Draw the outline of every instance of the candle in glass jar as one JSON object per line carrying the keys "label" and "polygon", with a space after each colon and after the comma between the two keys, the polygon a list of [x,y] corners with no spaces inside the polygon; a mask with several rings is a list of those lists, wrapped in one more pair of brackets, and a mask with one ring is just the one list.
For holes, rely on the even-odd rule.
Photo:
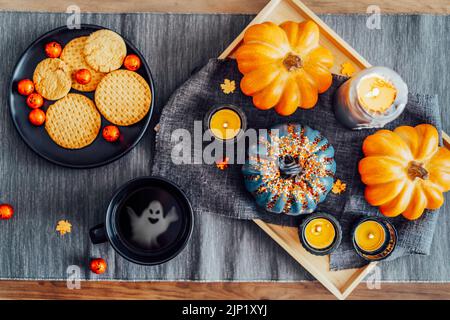
{"label": "candle in glass jar", "polygon": [[312,220],[306,225],[305,230],[305,238],[309,245],[314,248],[321,250],[326,248],[330,246],[333,242],[335,238],[336,234],[335,229],[333,225],[329,220],[322,218],[317,218]]}
{"label": "candle in glass jar", "polygon": [[337,120],[350,129],[375,128],[379,128],[392,121],[398,117],[403,111],[407,103],[408,89],[405,83],[397,73],[390,69],[383,67],[371,67],[360,72],[340,86],[335,95],[334,104],[335,113]]}
{"label": "candle in glass jar", "polygon": [[303,221],[299,229],[300,242],[307,251],[315,255],[325,255],[330,253],[336,249],[339,245],[342,237],[342,231],[339,222],[331,215],[324,213],[315,213],[314,215],[310,216]]}
{"label": "candle in glass jar", "polygon": [[355,231],[355,241],[358,247],[362,250],[368,252],[373,252],[380,249],[383,245],[386,239],[386,231],[382,224],[373,220],[365,221],[358,225]]}
{"label": "candle in glass jar", "polygon": [[228,104],[223,105],[216,105],[211,108],[207,113],[205,117],[204,122],[207,128],[216,139],[227,141],[235,141],[242,135],[246,128],[246,119],[245,115],[242,110],[238,107],[234,105]]}
{"label": "candle in glass jar", "polygon": [[395,228],[391,223],[384,219],[373,217],[369,217],[363,219],[357,223],[352,232],[353,245],[358,255],[369,261],[376,261],[385,259],[394,251],[397,241],[397,233]]}
{"label": "candle in glass jar", "polygon": [[221,109],[212,115],[210,121],[210,128],[214,136],[219,139],[226,140],[234,138],[239,132],[241,128],[241,120],[239,115],[234,111],[230,109]]}

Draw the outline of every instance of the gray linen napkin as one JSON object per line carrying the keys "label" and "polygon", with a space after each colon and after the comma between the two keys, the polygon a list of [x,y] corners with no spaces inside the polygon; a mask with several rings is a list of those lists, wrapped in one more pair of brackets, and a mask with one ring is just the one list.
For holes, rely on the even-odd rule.
{"label": "gray linen napkin", "polygon": [[[347,183],[347,191],[341,195],[329,194],[324,202],[319,205],[317,210],[335,215],[339,220],[343,228],[343,240],[341,246],[331,255],[330,268],[334,270],[358,267],[366,263],[352,249],[350,238],[350,230],[355,221],[365,215],[380,215],[377,209],[367,204],[363,196],[363,188],[356,165],[362,156],[361,146],[364,138],[376,130],[351,131],[336,122],[332,107],[332,98],[335,91],[347,78],[335,75],[330,89],[319,97],[318,105],[310,110],[299,110],[289,117],[281,117],[272,110],[262,111],[253,107],[251,98],[244,95],[239,89],[239,83],[242,77],[234,60],[222,60],[212,59],[173,94],[162,112],[156,139],[156,148],[152,173],[170,178],[186,192],[196,212],[220,215],[238,219],[262,219],[268,222],[286,225],[298,225],[303,217],[296,218],[262,212],[255,204],[252,197],[245,189],[241,172],[241,165],[233,164],[226,170],[218,170],[214,164],[173,164],[171,156],[173,147],[178,141],[171,142],[172,133],[177,129],[186,129],[192,134],[194,130],[194,121],[202,121],[208,110],[215,104],[230,103],[241,107],[247,116],[248,128],[269,128],[278,123],[295,122],[307,125],[320,131],[335,148],[335,160],[337,164],[336,177]],[[409,254],[429,254],[431,244],[439,210],[432,212],[427,212],[419,219],[413,222],[408,221],[401,217],[392,219],[399,233],[399,240],[397,249],[389,260]],[[397,120],[385,127],[391,129],[399,125],[416,125],[422,123],[431,123],[441,130],[440,112],[436,97],[416,94],[410,94],[406,110]],[[236,89],[234,93],[225,95],[219,87],[225,78],[236,81]],[[202,146],[193,144],[192,154],[201,151]]]}

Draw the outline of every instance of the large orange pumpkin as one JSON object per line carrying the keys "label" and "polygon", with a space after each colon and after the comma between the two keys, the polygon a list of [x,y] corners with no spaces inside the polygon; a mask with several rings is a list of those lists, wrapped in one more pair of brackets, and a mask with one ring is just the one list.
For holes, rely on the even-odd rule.
{"label": "large orange pumpkin", "polygon": [[365,139],[363,145],[364,158],[359,162],[359,170],[362,182],[366,184],[365,197],[369,204],[377,206],[382,214],[389,217],[394,217],[402,214],[406,219],[413,220],[419,218],[425,209],[438,209],[444,202],[443,192],[450,190],[450,151],[444,147],[439,147],[439,139],[438,132],[434,126],[426,124],[422,124],[415,127],[405,126],[397,127],[394,131],[386,130],[380,130]]}
{"label": "large orange pumpkin", "polygon": [[253,97],[253,103],[257,108],[265,110],[275,107],[277,113],[286,116],[295,112],[298,107],[306,109],[311,108],[317,103],[319,93],[325,92],[330,86],[332,82],[332,76],[329,70],[333,65],[333,55],[329,50],[319,45],[319,28],[313,21],[298,23],[288,21],[283,23],[279,26],[271,22],[267,22],[249,27],[245,33],[243,43],[236,52],[239,71],[245,75],[240,84],[243,93]]}

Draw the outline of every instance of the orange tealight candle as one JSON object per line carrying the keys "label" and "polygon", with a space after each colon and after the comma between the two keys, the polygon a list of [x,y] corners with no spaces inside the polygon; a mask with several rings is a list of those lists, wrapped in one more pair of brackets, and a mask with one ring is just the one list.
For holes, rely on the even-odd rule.
{"label": "orange tealight candle", "polygon": [[385,67],[371,67],[359,72],[343,83],[338,89],[334,97],[334,108],[336,119],[345,126],[350,129],[380,128],[397,118],[403,111],[406,106],[408,99],[408,87],[397,72]]}
{"label": "orange tealight candle", "polygon": [[357,223],[353,230],[353,244],[356,251],[363,258],[370,261],[375,261],[385,259],[394,251],[397,241],[397,233],[394,226],[385,219],[373,217],[369,217],[363,219]]}
{"label": "orange tealight candle", "polygon": [[229,109],[223,109],[214,113],[211,117],[210,124],[210,128],[212,132],[215,137],[220,139],[225,140],[231,139],[237,136],[241,127],[241,119],[238,113],[233,110]]}
{"label": "orange tealight candle", "polygon": [[309,245],[316,249],[322,250],[330,246],[333,242],[335,238],[336,234],[335,229],[333,225],[329,220],[322,218],[318,218],[311,221],[306,225],[304,233],[305,234],[305,238]]}
{"label": "orange tealight candle", "polygon": [[239,107],[229,104],[225,104],[223,105],[216,105],[211,108],[206,115],[204,121],[205,126],[209,129],[212,135],[217,139],[227,141],[234,141],[238,139],[246,128],[246,119],[245,115]]}
{"label": "orange tealight candle", "polygon": [[357,92],[358,100],[361,106],[367,111],[381,114],[386,112],[393,104],[396,98],[397,93],[397,89],[392,83],[378,75],[374,75],[363,78],[357,86]]}
{"label": "orange tealight candle", "polygon": [[315,255],[325,255],[330,253],[336,249],[339,245],[342,237],[342,230],[338,221],[331,215],[324,213],[316,213],[308,217],[303,221],[299,229],[299,236],[302,246],[309,252]]}
{"label": "orange tealight candle", "polygon": [[358,225],[355,231],[355,241],[359,248],[367,252],[373,252],[381,248],[385,242],[386,238],[386,232],[384,227],[378,222],[373,220],[365,221]]}

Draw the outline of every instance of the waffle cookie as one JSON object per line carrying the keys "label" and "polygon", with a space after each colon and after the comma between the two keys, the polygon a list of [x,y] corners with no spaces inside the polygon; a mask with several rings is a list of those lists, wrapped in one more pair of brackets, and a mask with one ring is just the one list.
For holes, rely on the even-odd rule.
{"label": "waffle cookie", "polygon": [[95,102],[100,113],[110,122],[121,126],[128,126],[136,123],[143,119],[150,110],[151,98],[151,90],[145,79],[138,74],[134,72],[126,70],[117,70],[106,75],[99,84],[95,93]]}
{"label": "waffle cookie", "polygon": [[71,81],[70,67],[65,62],[57,58],[48,58],[40,62],[35,69],[33,76],[33,82],[34,82],[36,91],[48,100],[57,100],[62,98],[67,95],[71,88],[72,79]]}
{"label": "waffle cookie", "polygon": [[68,94],[66,97],[49,106],[46,115],[46,119],[45,128],[51,139],[60,146],[67,149],[80,149],[89,145],[94,141],[100,131],[101,123],[101,117],[96,108],[92,100],[80,94]]}
{"label": "waffle cookie", "polygon": [[[72,88],[83,92],[87,92],[94,91],[98,84],[105,74],[97,71],[89,67],[84,58],[83,52],[86,41],[88,36],[76,38],[70,41],[64,48],[61,55],[61,59],[67,64],[68,64],[71,70],[72,84]],[[81,69],[86,69],[90,71],[91,75],[91,81],[85,85],[78,83],[75,79],[75,73]]]}
{"label": "waffle cookie", "polygon": [[120,68],[122,64],[127,52],[125,43],[121,36],[110,30],[103,29],[95,32],[90,35],[86,41],[83,51],[84,57],[88,65],[93,69],[97,71],[106,73]]}

